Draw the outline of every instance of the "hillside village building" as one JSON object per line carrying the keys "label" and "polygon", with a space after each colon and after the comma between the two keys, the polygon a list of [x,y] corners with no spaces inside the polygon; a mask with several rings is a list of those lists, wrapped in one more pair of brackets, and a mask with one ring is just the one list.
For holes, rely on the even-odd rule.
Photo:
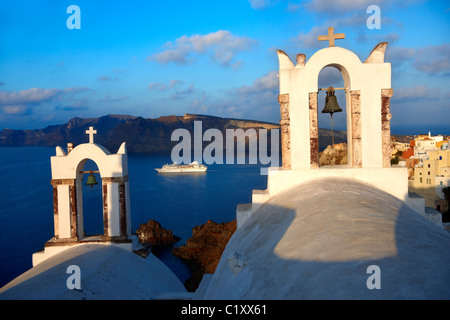
{"label": "hillside village building", "polygon": [[[433,187],[438,185],[443,186],[449,185],[445,182],[450,178],[449,174],[450,164],[450,151],[448,150],[444,151],[440,150],[434,150],[428,152],[428,159],[423,160],[423,164],[422,167],[415,167],[415,174],[414,183],[416,187]],[[439,179],[441,178],[448,178],[446,179]]]}
{"label": "hillside village building", "polygon": [[445,187],[450,186],[450,150],[444,150],[434,149],[428,151],[428,159],[423,159],[421,163],[414,168],[414,176],[413,185],[416,192],[424,196],[426,200],[426,206],[435,207],[435,202],[445,198],[441,190]]}
{"label": "hillside village building", "polygon": [[421,160],[428,158],[428,151],[439,149],[442,150],[448,150],[448,146],[449,142],[441,135],[436,136],[432,136],[430,131],[428,135],[418,135],[415,139],[411,141],[408,149],[402,152],[402,158],[406,160],[407,159],[412,158]]}
{"label": "hillside village building", "polygon": [[414,152],[414,157],[421,159],[423,159],[427,157],[427,151],[435,149],[439,149],[442,145],[444,141],[442,136],[441,135],[437,136],[431,136],[430,132],[429,135],[424,137],[425,136],[419,136],[415,143]]}
{"label": "hillside village building", "polygon": [[450,185],[449,166],[448,157],[449,159],[449,141],[444,139],[443,135],[432,136],[430,131],[428,135],[418,135],[415,139],[410,141],[410,146],[407,150],[402,152],[402,159],[405,159],[405,165],[408,169],[408,176],[410,189],[424,198],[426,207],[430,207],[435,208],[442,213],[446,212],[447,205],[442,192],[442,188]]}

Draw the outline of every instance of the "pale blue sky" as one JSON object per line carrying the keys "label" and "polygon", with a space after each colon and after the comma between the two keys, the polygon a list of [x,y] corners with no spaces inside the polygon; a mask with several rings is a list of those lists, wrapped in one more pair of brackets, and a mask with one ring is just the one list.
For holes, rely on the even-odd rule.
{"label": "pale blue sky", "polygon": [[[352,50],[364,61],[377,43],[389,41],[385,60],[392,63],[394,96],[391,105],[393,134],[404,127],[422,131],[435,127],[449,135],[450,62],[449,9],[448,1],[392,1],[256,0],[206,1],[95,1],[79,0],[63,1],[1,1],[0,7],[0,128],[29,129],[67,122],[72,117],[97,117],[108,114],[127,114],[149,118],[175,114],[195,113],[278,122],[279,116],[276,48],[283,50],[294,60],[297,53],[305,53],[307,58],[328,43],[317,41],[317,35],[326,34],[327,27],[333,26],[337,32],[346,34],[346,40],[336,40],[336,45]],[[381,30],[369,30],[366,25],[368,5],[377,4],[381,10]],[[73,3],[81,8],[81,30],[69,30],[65,23],[70,16],[65,9]],[[339,85],[342,80],[335,70],[323,70],[318,85]],[[345,117],[336,115],[337,127],[345,130]],[[329,128],[329,121],[319,119],[321,127]]]}

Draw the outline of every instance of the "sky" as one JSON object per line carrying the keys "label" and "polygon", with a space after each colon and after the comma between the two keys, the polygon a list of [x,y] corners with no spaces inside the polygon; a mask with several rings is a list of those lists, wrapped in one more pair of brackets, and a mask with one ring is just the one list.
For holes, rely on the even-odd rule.
{"label": "sky", "polygon": [[[316,0],[300,1],[296,0],[158,1],[147,0],[111,1],[63,0],[1,1],[0,7],[0,129],[37,129],[56,124],[62,124],[74,117],[91,118],[111,114],[123,114],[151,118],[189,113],[276,122],[280,120],[277,49],[284,50],[294,62],[297,53],[304,53],[307,60],[317,51],[328,46],[328,42],[317,41],[317,35],[327,35],[327,27],[334,27],[335,33],[345,33],[345,39],[336,41],[336,45],[355,52],[363,62],[378,43],[389,42],[384,61],[392,63],[392,84],[394,95],[391,100],[392,134],[410,134],[428,132],[450,134],[450,27],[450,4],[446,1],[407,0],[403,1],[375,0]],[[334,68],[324,68],[319,75],[319,87],[343,86],[342,75]],[[368,28],[367,21],[375,13],[367,8],[375,4],[380,10],[379,29]],[[335,129],[346,130],[345,114],[334,114]],[[330,119],[320,116],[319,127],[330,128]],[[68,7],[75,4],[80,10],[78,15]],[[345,107],[345,98],[341,94],[338,99],[340,105]],[[80,29],[68,27],[78,21]]]}

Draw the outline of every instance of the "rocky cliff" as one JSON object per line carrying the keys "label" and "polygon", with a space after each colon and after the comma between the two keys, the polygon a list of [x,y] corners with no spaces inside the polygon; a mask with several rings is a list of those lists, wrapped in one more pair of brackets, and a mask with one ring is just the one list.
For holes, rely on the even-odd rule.
{"label": "rocky cliff", "polygon": [[146,223],[141,225],[136,231],[136,235],[138,236],[138,240],[142,243],[148,243],[154,245],[170,245],[180,240],[180,238],[174,235],[172,231],[167,229],[163,228],[160,223],[152,219],[151,219]]}
{"label": "rocky cliff", "polygon": [[[132,153],[149,152],[169,152],[179,141],[171,141],[172,131],[181,128],[187,129],[193,138],[194,121],[202,121],[202,128],[203,132],[211,128],[217,129],[221,131],[225,140],[226,129],[255,129],[258,133],[258,129],[279,129],[279,124],[250,120],[244,120],[202,115],[187,114],[183,116],[165,116],[153,119],[147,119],[126,115],[108,115],[98,118],[73,118],[67,124],[49,126],[45,129],[27,130],[21,130],[3,129],[0,133],[0,146],[60,146],[65,147],[70,141],[76,145],[87,142],[88,138],[85,132],[91,125],[99,132],[95,136],[95,142],[104,146],[112,152],[116,151],[125,140],[128,151]],[[331,130],[319,129],[319,141],[321,150],[331,143]],[[346,134],[342,131],[334,131],[336,143],[346,142]],[[204,142],[203,147],[210,143]],[[268,136],[268,142],[272,141]]]}
{"label": "rocky cliff", "polygon": [[327,148],[323,150],[325,151],[320,152],[319,155],[319,164],[320,166],[331,165],[343,165],[348,163],[348,157],[347,144],[345,143],[341,143],[337,144],[332,145],[334,146],[328,145]]}
{"label": "rocky cliff", "polygon": [[190,266],[193,271],[193,276],[184,284],[189,291],[194,291],[198,286],[202,278],[204,273],[208,273],[213,274],[219,262],[223,252],[229,240],[237,228],[236,220],[225,223],[217,223],[210,220],[204,224],[193,228],[192,233],[192,237],[187,240],[184,246],[173,248],[172,254],[182,259]]}

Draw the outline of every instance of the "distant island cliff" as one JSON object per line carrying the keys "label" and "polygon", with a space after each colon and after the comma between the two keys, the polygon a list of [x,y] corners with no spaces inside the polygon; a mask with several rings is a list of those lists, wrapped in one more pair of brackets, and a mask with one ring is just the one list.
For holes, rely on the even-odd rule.
{"label": "distant island cliff", "polygon": [[[85,132],[91,125],[99,132],[95,136],[95,142],[104,146],[113,152],[119,148],[122,142],[126,141],[128,150],[132,153],[153,152],[170,152],[179,141],[171,141],[171,136],[173,131],[180,128],[186,129],[193,134],[194,126],[194,121],[202,121],[202,128],[203,132],[211,128],[218,129],[225,135],[226,129],[262,129],[279,129],[279,124],[253,120],[245,120],[193,114],[186,114],[182,116],[171,115],[152,119],[146,119],[129,115],[108,115],[97,118],[74,118],[62,125],[52,125],[43,129],[25,130],[3,129],[0,133],[0,146],[66,146],[70,141],[76,145],[88,142]],[[326,148],[331,142],[331,130],[319,129],[319,137],[320,149]],[[335,143],[346,142],[346,132],[334,130]],[[210,143],[203,142],[203,148]]]}

